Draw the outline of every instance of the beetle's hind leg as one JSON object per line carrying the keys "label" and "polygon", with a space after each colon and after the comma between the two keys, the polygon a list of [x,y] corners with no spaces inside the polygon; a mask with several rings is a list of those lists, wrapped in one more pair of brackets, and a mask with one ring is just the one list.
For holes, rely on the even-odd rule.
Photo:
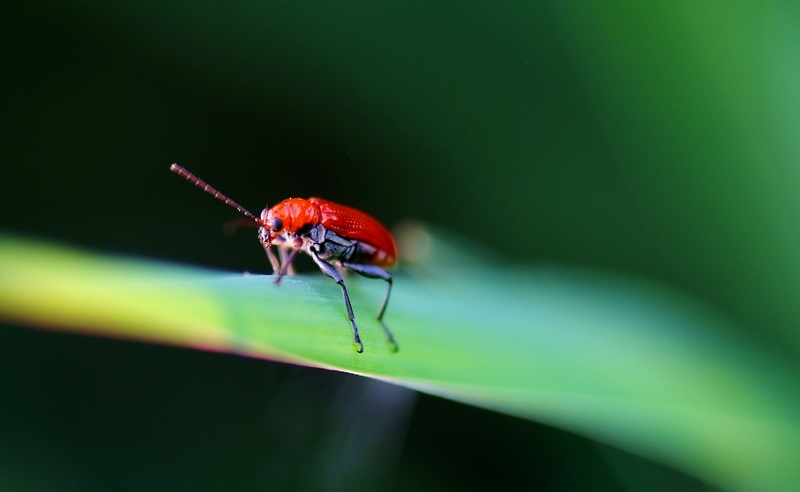
{"label": "beetle's hind leg", "polygon": [[378,321],[380,322],[385,332],[389,342],[393,346],[393,351],[397,352],[399,348],[391,332],[386,324],[383,320],[383,318],[389,299],[392,287],[392,277],[389,273],[377,266],[368,264],[358,264],[341,262],[342,266],[359,274],[368,278],[379,279],[385,280],[388,284],[385,295],[377,316]]}

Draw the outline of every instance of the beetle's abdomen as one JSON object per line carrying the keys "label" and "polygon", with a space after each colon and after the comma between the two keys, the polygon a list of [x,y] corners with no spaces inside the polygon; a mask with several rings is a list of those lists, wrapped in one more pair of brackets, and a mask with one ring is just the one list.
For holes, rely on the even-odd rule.
{"label": "beetle's abdomen", "polygon": [[309,202],[317,205],[320,213],[320,224],[345,238],[362,242],[375,250],[364,258],[365,262],[381,266],[390,266],[395,262],[397,254],[396,244],[390,232],[377,220],[365,213],[355,209],[319,198],[309,198]]}

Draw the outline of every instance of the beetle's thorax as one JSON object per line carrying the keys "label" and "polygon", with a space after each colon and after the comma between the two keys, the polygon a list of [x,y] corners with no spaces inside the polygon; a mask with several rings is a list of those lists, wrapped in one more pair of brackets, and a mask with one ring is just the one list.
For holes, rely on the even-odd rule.
{"label": "beetle's thorax", "polygon": [[[321,217],[321,213],[317,204],[308,200],[300,198],[288,198],[269,208],[262,210],[261,219],[262,226],[272,230],[276,235],[285,232],[295,234],[301,233],[320,223]],[[281,225],[276,231],[275,224]]]}

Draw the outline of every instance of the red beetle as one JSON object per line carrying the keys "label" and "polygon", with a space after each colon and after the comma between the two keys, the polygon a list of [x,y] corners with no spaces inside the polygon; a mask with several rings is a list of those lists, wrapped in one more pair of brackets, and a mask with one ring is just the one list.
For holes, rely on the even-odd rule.
{"label": "red beetle", "polygon": [[[169,169],[255,221],[259,227],[258,236],[277,275],[276,285],[287,272],[298,251],[307,252],[325,275],[330,277],[340,285],[359,354],[363,351],[363,344],[360,338],[349,297],[342,276],[332,263],[369,278],[383,279],[389,284],[377,316],[395,352],[399,348],[383,319],[392,288],[392,276],[382,268],[395,264],[397,253],[396,244],[390,232],[378,221],[365,213],[349,207],[318,198],[288,198],[270,208],[265,208],[259,218],[194,175],[178,164],[172,164]],[[282,254],[282,264],[275,256],[271,245],[281,246],[292,250],[288,257]]]}

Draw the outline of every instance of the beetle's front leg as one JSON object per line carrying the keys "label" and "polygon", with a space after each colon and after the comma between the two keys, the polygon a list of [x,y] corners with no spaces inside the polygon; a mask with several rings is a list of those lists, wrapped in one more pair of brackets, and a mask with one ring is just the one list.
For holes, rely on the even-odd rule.
{"label": "beetle's front leg", "polygon": [[287,273],[299,251],[301,250],[303,243],[301,239],[295,238],[292,244],[292,250],[288,257],[284,259],[280,269],[277,274],[276,285],[279,284],[283,276]]}
{"label": "beetle's front leg", "polygon": [[273,269],[273,273],[277,273],[281,270],[281,265],[271,248],[271,244],[270,244],[268,239],[268,235],[263,228],[259,228],[259,240],[263,247],[266,253],[271,265]]}
{"label": "beetle's front leg", "polygon": [[[286,263],[290,256],[287,251],[287,248],[283,247],[279,247],[279,252],[281,264]],[[294,270],[292,262],[288,262],[288,267],[286,271],[286,274],[291,276],[295,275],[295,270]]]}
{"label": "beetle's front leg", "polygon": [[312,247],[307,251],[314,261],[322,271],[326,275],[333,279],[336,283],[340,285],[343,295],[349,319],[351,323],[354,335],[354,342],[359,345],[358,353],[363,353],[364,347],[359,335],[358,328],[354,319],[354,315],[349,296],[342,277],[336,269],[329,263],[321,259],[316,251]]}

